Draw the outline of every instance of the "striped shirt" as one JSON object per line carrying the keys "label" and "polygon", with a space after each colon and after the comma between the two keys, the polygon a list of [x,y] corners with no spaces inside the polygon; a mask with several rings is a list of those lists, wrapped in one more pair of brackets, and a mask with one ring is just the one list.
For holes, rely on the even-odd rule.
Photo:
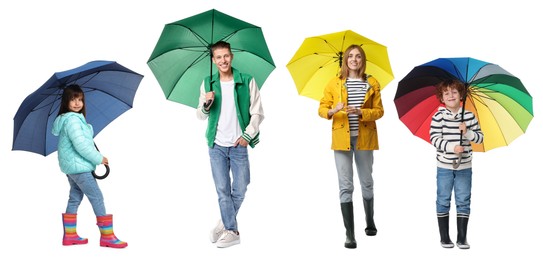
{"label": "striped shirt", "polygon": [[[436,149],[437,153],[436,158],[438,167],[449,169],[453,169],[452,165],[453,161],[459,159],[458,155],[454,153],[454,147],[460,144],[460,133],[459,126],[461,122],[461,113],[456,114],[444,107],[440,107],[437,112],[433,115],[429,132],[430,134],[430,142]],[[471,167],[472,155],[472,151],[471,142],[476,143],[483,143],[483,135],[477,119],[473,113],[465,109],[463,121],[466,123],[467,133],[462,136],[462,145],[464,148],[460,165],[456,170],[466,169]]]}
{"label": "striped shirt", "polygon": [[[356,79],[348,78],[345,84],[347,92],[347,105],[352,106],[356,108],[361,108],[364,102],[367,91],[369,87],[368,83],[360,79]],[[359,115],[353,114],[349,114],[349,124],[351,136],[357,136],[359,127]]]}

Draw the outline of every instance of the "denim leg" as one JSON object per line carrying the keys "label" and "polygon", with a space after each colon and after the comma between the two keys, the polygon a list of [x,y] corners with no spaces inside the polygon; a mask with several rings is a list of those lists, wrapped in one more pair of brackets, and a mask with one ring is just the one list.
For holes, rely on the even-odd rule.
{"label": "denim leg", "polygon": [[106,212],[104,203],[104,199],[101,191],[96,180],[89,171],[85,173],[73,174],[67,174],[68,178],[69,178],[71,187],[70,192],[70,197],[67,209],[67,213],[71,213],[75,210],[77,213],[77,208],[81,202],[82,198],[81,196],[81,192],[86,195],[90,202],[94,212],[96,216],[102,216],[106,215]]}
{"label": "denim leg", "polygon": [[454,170],[447,169],[438,167],[437,170],[437,192],[436,209],[437,213],[449,213],[450,209],[450,204],[454,181]]}
{"label": "denim leg", "polygon": [[[239,145],[238,146],[230,148],[230,156],[232,175],[232,192],[231,194],[235,212],[236,217],[238,213],[247,191],[247,187],[250,182],[250,168],[248,156],[248,151],[246,147]],[[237,230],[237,224],[236,222],[234,228],[233,230]]]}
{"label": "denim leg", "polygon": [[368,200],[374,198],[373,188],[373,184],[374,184],[372,176],[373,156],[373,150],[356,150],[354,152],[355,162],[361,187],[362,187],[362,194],[363,198]]}
{"label": "denim leg", "polygon": [[78,208],[83,200],[84,194],[78,186],[76,182],[69,176],[71,175],[66,175],[70,186],[69,197],[66,210],[65,213],[73,214],[77,214],[78,210]]}
{"label": "denim leg", "polygon": [[[213,178],[218,196],[218,199],[222,220],[226,230],[238,230],[236,218],[237,214],[245,196],[250,179],[248,156],[247,147],[223,147],[216,144],[209,149],[210,160]],[[232,175],[233,183],[230,177],[230,172],[232,166]]]}
{"label": "denim leg", "polygon": [[339,187],[339,195],[341,203],[345,203],[352,202],[352,195],[354,191],[353,178],[353,155],[352,151],[345,151],[335,150],[334,153],[335,163],[337,171]]}
{"label": "denim leg", "polygon": [[472,178],[472,168],[465,169],[456,171],[455,170],[454,188],[456,209],[457,213],[461,213],[469,215],[470,213],[471,194]]}

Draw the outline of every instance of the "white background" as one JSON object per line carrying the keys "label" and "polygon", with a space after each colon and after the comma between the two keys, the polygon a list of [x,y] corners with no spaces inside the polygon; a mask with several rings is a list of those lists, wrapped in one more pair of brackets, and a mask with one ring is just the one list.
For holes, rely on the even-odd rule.
{"label": "white background", "polygon": [[[40,257],[55,259],[201,259],[227,258],[236,259],[391,259],[395,258],[484,259],[508,258],[541,259],[541,187],[540,157],[542,122],[540,118],[542,42],[539,27],[543,22],[536,1],[466,1],[390,1],[319,1],[104,1],[3,1],[0,10],[2,73],[0,158],[2,163],[0,186],[0,259],[30,259]],[[250,152],[252,182],[238,217],[242,244],[228,249],[219,249],[209,242],[208,233],[219,218],[217,199],[212,180],[204,135],[206,122],[197,120],[194,109],[165,99],[161,89],[146,63],[165,24],[214,9],[262,27],[276,66],[261,90],[266,117],[261,126],[261,143]],[[415,66],[440,57],[471,57],[497,64],[520,78],[533,97],[535,116],[526,133],[508,146],[475,155],[472,197],[472,212],[468,230],[469,250],[441,249],[435,212],[435,149],[414,135],[399,121],[393,101],[398,81]],[[47,157],[23,151],[11,151],[14,116],[22,100],[40,86],[55,72],[71,69],[92,60],[113,60],[145,76],[136,95],[134,107],[112,123],[94,139],[111,162],[111,175],[99,181],[109,213],[114,214],[114,229],[117,236],[130,244],[121,250],[98,247],[99,234],[90,205],[86,198],[79,210],[78,234],[89,238],[89,245],[65,247],[61,245],[62,232],[61,213],[65,210],[69,186],[57,163],[56,152]],[[358,249],[350,250],[343,248],[344,236],[331,143],[330,122],[317,116],[318,102],[298,95],[286,65],[305,37],[347,30],[348,28],[387,46],[395,78],[382,92],[385,114],[378,122],[381,149],[375,152],[375,219],[379,231],[376,237],[365,237],[360,189],[355,190],[355,212]],[[456,239],[455,222],[451,221],[451,238]]]}

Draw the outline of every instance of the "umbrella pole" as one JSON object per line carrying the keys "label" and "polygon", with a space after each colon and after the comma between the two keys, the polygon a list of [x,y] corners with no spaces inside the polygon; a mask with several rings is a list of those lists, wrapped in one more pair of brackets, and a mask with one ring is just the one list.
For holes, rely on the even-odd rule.
{"label": "umbrella pole", "polygon": [[[212,69],[213,63],[212,58],[213,54],[211,49],[209,46],[210,58],[210,68],[209,72],[210,78],[212,77]],[[208,110],[210,105],[211,105],[212,100],[206,100],[206,101],[203,105],[204,109]],[[211,79],[210,81],[210,91],[214,91],[212,89]]]}
{"label": "umbrella pole", "polygon": [[[468,86],[466,83],[465,89],[465,93],[464,93],[462,101],[463,101],[461,112],[461,123],[464,122],[464,116],[466,100],[467,98]],[[460,154],[458,160],[459,161],[455,160],[453,162],[453,168],[456,169],[458,168],[461,162],[462,156],[462,154]],[[460,142],[459,145],[462,146],[464,145],[462,144],[463,138],[463,132],[461,129],[459,138]]]}
{"label": "umbrella pole", "polygon": [[[339,55],[339,65],[338,70],[336,74],[336,77],[339,77],[341,73],[342,61],[343,57],[343,53],[341,50],[338,55]],[[344,84],[340,84],[339,88],[339,102],[342,102],[342,88]],[[344,108],[345,106],[347,104],[344,104]]]}

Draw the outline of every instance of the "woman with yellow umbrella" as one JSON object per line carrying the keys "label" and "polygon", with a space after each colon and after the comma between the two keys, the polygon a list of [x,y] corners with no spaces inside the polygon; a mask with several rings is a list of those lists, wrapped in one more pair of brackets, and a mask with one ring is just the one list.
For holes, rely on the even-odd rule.
{"label": "woman with yellow umbrella", "polygon": [[380,119],[384,113],[380,92],[380,84],[374,77],[366,74],[366,54],[360,45],[349,45],[340,59],[343,65],[338,76],[331,80],[325,88],[324,95],[320,101],[319,116],[328,120],[332,119],[332,145],[338,177],[340,202],[344,225],[346,229],[346,235],[345,248],[356,248],[357,244],[355,238],[353,201],[352,197],[355,186],[353,182],[353,158],[355,163],[362,191],[366,223],[365,234],[372,237],[378,233],[373,218],[374,212],[374,200],[372,171],[373,161],[373,151],[379,149],[378,142],[376,120]]}

